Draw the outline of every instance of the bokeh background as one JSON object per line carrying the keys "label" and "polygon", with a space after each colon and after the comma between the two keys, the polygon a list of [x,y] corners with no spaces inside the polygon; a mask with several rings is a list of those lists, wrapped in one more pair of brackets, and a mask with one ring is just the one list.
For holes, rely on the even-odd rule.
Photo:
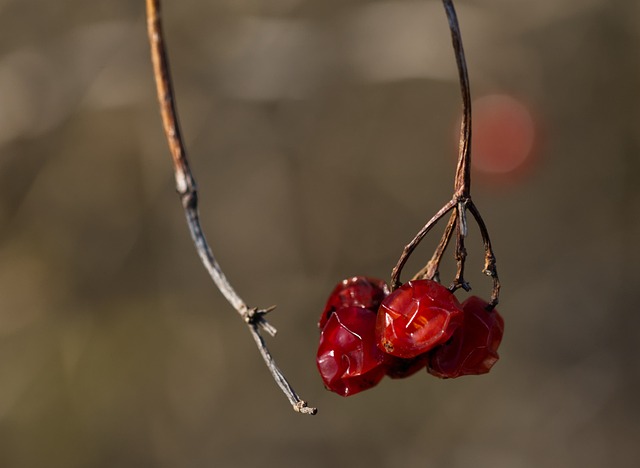
{"label": "bokeh background", "polygon": [[[316,322],[330,289],[342,278],[360,274],[388,278],[404,244],[451,195],[460,100],[450,36],[439,0],[185,0],[164,2],[165,25],[183,127],[201,198],[201,213],[209,241],[232,283],[251,306],[279,305],[270,320],[280,332],[268,345],[293,385],[320,412],[314,418],[295,414],[271,379],[245,326],[213,286],[195,253],[175,191],[169,155],[161,128],[150,66],[142,1],[0,0],[0,467],[445,467],[631,467],[640,466],[640,321],[639,317],[640,161],[640,2],[633,0],[457,0],[474,98],[495,94],[510,95],[525,105],[535,122],[534,144],[525,164],[510,172],[474,171],[473,195],[491,231],[504,288],[499,309],[507,321],[500,361],[489,375],[442,382],[424,373],[402,381],[385,380],[376,388],[346,399],[325,391],[315,368]],[[477,229],[470,232],[468,274],[477,295],[489,295],[490,282],[481,275],[482,253]],[[409,263],[405,277],[424,265],[440,235],[436,228]],[[448,255],[442,277],[451,278],[453,259]]]}

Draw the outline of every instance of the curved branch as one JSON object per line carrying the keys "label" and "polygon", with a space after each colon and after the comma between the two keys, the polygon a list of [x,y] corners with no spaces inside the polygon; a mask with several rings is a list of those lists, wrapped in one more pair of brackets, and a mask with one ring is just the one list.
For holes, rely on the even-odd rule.
{"label": "curved branch", "polygon": [[427,223],[416,235],[409,244],[406,245],[397,263],[392,272],[391,283],[391,289],[392,291],[396,289],[400,286],[400,275],[405,264],[412,253],[426,235],[437,222],[453,208],[457,205],[457,200],[454,198],[444,205]]}
{"label": "curved branch", "polygon": [[454,197],[431,219],[405,248],[392,273],[391,290],[396,289],[400,284],[400,273],[413,251],[437,221],[449,211],[453,210],[440,242],[430,260],[413,278],[418,279],[439,279],[438,271],[442,256],[453,236],[454,228],[456,233],[455,257],[457,266],[456,275],[450,288],[452,292],[460,288],[469,291],[471,286],[464,279],[465,260],[467,256],[465,241],[468,231],[466,211],[470,210],[480,228],[485,249],[485,266],[483,272],[493,278],[493,290],[489,307],[493,308],[498,302],[500,284],[497,273],[495,258],[486,226],[479,212],[471,200],[471,176],[470,172],[472,120],[470,85],[460,29],[455,9],[452,0],[442,0],[449,24],[459,77],[462,100],[463,113],[460,130],[459,153],[454,182]]}
{"label": "curved branch", "polygon": [[468,292],[471,289],[469,284],[464,279],[464,270],[467,253],[464,242],[467,233],[466,218],[466,203],[459,202],[456,207],[457,216],[456,231],[456,241],[455,256],[457,267],[456,275],[450,289],[452,292],[459,288],[461,288]]}
{"label": "curved branch", "polygon": [[479,211],[474,204],[470,201],[468,208],[474,217],[479,227],[485,250],[485,263],[483,271],[486,275],[491,277],[493,281],[493,286],[491,300],[489,304],[489,308],[492,309],[498,304],[500,288],[500,283],[497,270],[496,261],[487,227]]}
{"label": "curved branch", "polygon": [[160,0],[146,0],[147,24],[154,74],[162,120],[173,162],[177,190],[182,202],[191,236],[201,261],[219,290],[247,324],[262,356],[274,379],[296,411],[305,414],[316,414],[316,408],[309,407],[296,393],[275,363],[259,331],[260,328],[273,336],[277,331],[265,320],[264,315],[274,308],[265,309],[251,308],[243,301],[230,284],[216,260],[203,232],[199,218],[197,188],[187,157],[186,151],[180,129],[165,42],[162,29],[160,10]]}
{"label": "curved branch", "polygon": [[457,210],[454,210],[451,215],[442,237],[432,257],[425,267],[422,269],[412,278],[413,280],[426,279],[439,281],[439,266],[443,255],[451,239],[454,227],[456,226]]}
{"label": "curved branch", "polygon": [[461,123],[458,161],[456,171],[454,189],[457,195],[465,198],[469,196],[470,192],[470,170],[472,119],[470,86],[467,69],[461,34],[455,9],[452,0],[443,0],[443,4],[446,12],[450,28],[459,76],[460,85],[463,103],[463,115]]}

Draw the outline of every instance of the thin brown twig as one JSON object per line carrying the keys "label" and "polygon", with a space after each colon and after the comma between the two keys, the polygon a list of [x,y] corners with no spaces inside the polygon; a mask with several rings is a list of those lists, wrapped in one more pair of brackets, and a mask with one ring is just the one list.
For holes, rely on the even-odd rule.
{"label": "thin brown twig", "polygon": [[483,272],[493,278],[493,289],[489,308],[493,308],[498,302],[500,283],[498,277],[495,258],[486,226],[479,212],[471,200],[471,176],[470,172],[472,121],[470,87],[466,62],[458,20],[452,0],[442,0],[450,28],[459,77],[462,99],[463,114],[461,122],[458,160],[455,173],[453,198],[436,213],[405,248],[392,272],[391,283],[392,291],[400,286],[400,274],[409,257],[435,223],[449,211],[453,211],[440,241],[433,255],[427,265],[415,275],[412,279],[432,279],[438,275],[441,258],[451,239],[455,227],[456,237],[455,257],[457,266],[456,276],[449,290],[454,291],[459,288],[469,291],[471,286],[464,280],[464,272],[466,257],[465,238],[468,234],[466,211],[470,210],[480,228],[485,250],[485,264]]}
{"label": "thin brown twig", "polygon": [[452,209],[456,206],[457,200],[454,198],[444,205],[427,223],[416,235],[409,244],[406,245],[397,263],[392,272],[391,281],[391,289],[392,291],[398,288],[401,284],[400,279],[400,275],[404,266],[412,253],[426,235],[437,222]]}
{"label": "thin brown twig", "polygon": [[472,119],[470,85],[463,46],[462,39],[456,12],[452,0],[443,0],[444,7],[446,12],[450,28],[455,56],[459,75],[459,79],[463,104],[463,114],[461,122],[459,146],[459,155],[456,169],[454,189],[456,194],[460,199],[469,197],[471,185],[470,167],[471,151]]}
{"label": "thin brown twig", "polygon": [[[467,253],[464,243],[464,241],[466,234],[466,228],[465,224],[459,218],[456,223],[456,241],[455,256],[457,267],[456,274],[453,283],[450,287],[451,292],[457,290],[455,289],[461,288],[466,291],[470,291],[470,286],[464,279],[464,270]],[[458,204],[457,207],[457,213],[463,215],[466,208],[464,205]]]}
{"label": "thin brown twig", "polygon": [[487,227],[475,204],[471,202],[468,208],[478,224],[483,242],[485,251],[485,263],[483,271],[486,275],[491,277],[493,281],[493,286],[491,300],[489,304],[489,309],[493,309],[499,302],[499,294],[501,285],[499,279],[496,265],[496,261]]}
{"label": "thin brown twig", "polygon": [[439,266],[443,255],[451,239],[454,228],[456,225],[457,212],[455,209],[451,214],[451,215],[439,244],[436,249],[432,257],[425,267],[418,272],[411,280],[424,279],[435,280],[439,281]]}
{"label": "thin brown twig", "polygon": [[160,10],[160,0],[146,0],[147,23],[155,81],[164,129],[173,161],[177,191],[182,203],[191,235],[200,259],[216,285],[223,295],[247,324],[261,354],[274,379],[296,411],[305,414],[316,414],[316,408],[310,407],[297,394],[277,366],[260,333],[261,329],[273,336],[276,332],[275,328],[268,323],[264,316],[274,308],[265,309],[251,308],[243,301],[230,284],[216,260],[203,232],[199,218],[197,188],[196,183],[190,168],[184,143],[180,129],[164,36],[162,28]]}

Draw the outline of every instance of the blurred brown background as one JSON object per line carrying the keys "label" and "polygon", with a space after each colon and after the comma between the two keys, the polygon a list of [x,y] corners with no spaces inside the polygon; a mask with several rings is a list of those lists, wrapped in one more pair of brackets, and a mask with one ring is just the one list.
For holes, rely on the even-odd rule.
{"label": "blurred brown background", "polygon": [[[440,1],[274,0],[165,0],[164,15],[182,124],[200,191],[203,222],[216,256],[240,294],[252,305],[279,305],[271,320],[280,332],[269,347],[296,389],[320,411],[316,417],[295,415],[269,376],[243,323],[212,285],[194,251],[174,188],[170,158],[161,129],[148,54],[143,1],[0,0],[0,467],[8,467],[480,467],[634,467],[640,465],[640,339],[638,254],[640,185],[639,2],[632,0],[459,0],[457,4],[475,97],[498,92],[516,96],[530,107],[538,126],[536,153],[527,171],[492,177],[475,173],[473,195],[492,233],[504,290],[499,309],[507,321],[501,360],[489,375],[443,382],[422,373],[403,381],[385,380],[376,388],[345,400],[324,390],[315,369],[316,321],[329,291],[338,280],[358,273],[387,278],[404,244],[450,196],[460,98],[446,19]],[[481,275],[481,242],[472,230],[468,272],[476,293],[487,296],[491,283]],[[441,230],[432,232],[406,269],[405,278],[427,261]],[[451,277],[451,256],[442,276]]]}

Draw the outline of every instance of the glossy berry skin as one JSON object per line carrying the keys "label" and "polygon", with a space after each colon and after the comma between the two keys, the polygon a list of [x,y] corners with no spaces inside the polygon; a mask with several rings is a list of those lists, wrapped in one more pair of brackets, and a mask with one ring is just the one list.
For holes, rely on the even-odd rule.
{"label": "glossy berry skin", "polygon": [[415,357],[422,354],[447,341],[455,330],[462,322],[463,315],[460,304],[453,294],[446,288],[437,282],[430,280],[415,280],[406,283],[387,296],[382,302],[377,314],[376,333],[379,347],[390,355],[406,359]]}
{"label": "glossy berry skin", "polygon": [[326,388],[342,396],[351,396],[376,385],[385,375],[387,362],[389,357],[376,346],[375,327],[376,313],[370,310],[360,307],[347,307],[335,310],[328,319],[322,331],[316,360],[317,366]]}
{"label": "glossy berry skin", "polygon": [[465,375],[475,375],[487,373],[499,358],[497,351],[503,336],[504,326],[504,320],[496,310],[490,312],[486,310],[487,302],[475,296],[471,296],[462,304],[464,315],[464,324],[455,331],[450,341],[431,351],[428,372],[435,376],[442,378],[453,378]]}
{"label": "glossy berry skin", "polygon": [[318,326],[322,331],[329,317],[335,310],[346,307],[360,307],[369,309],[373,311],[377,310],[381,302],[389,292],[387,285],[383,280],[361,276],[346,279],[338,283],[330,295],[320,319]]}

